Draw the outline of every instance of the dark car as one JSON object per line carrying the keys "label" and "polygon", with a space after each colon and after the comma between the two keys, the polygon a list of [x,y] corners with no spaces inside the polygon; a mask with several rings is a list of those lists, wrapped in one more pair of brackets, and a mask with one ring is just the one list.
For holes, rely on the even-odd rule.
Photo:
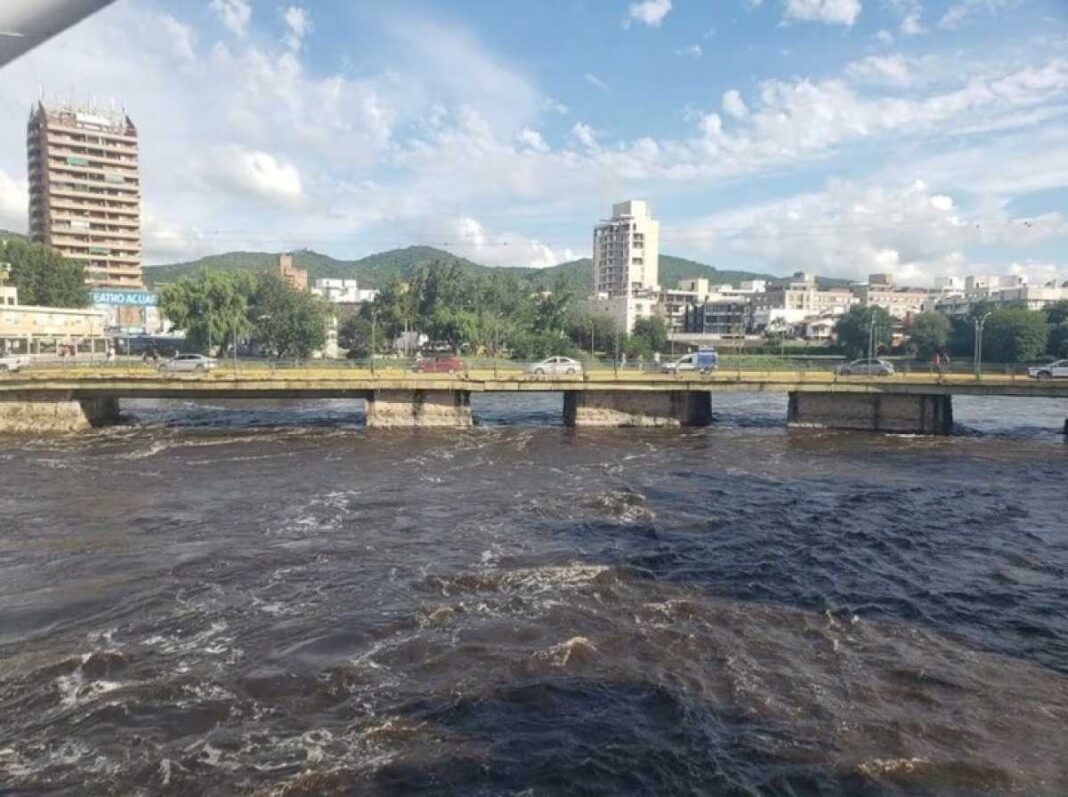
{"label": "dark car", "polygon": [[450,357],[440,357],[424,360],[416,364],[415,370],[422,373],[446,373],[451,374],[464,373],[466,369],[463,360],[457,357]]}

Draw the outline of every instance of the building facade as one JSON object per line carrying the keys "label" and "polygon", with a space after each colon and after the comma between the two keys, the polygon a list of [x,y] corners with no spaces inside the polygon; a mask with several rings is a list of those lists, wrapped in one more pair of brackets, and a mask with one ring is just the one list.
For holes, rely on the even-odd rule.
{"label": "building facade", "polygon": [[353,279],[329,278],[321,278],[315,280],[311,289],[312,293],[321,297],[333,304],[358,304],[374,301],[379,291],[372,289],[360,289],[357,280]]}
{"label": "building facade", "polygon": [[657,289],[659,278],[659,222],[651,217],[646,203],[637,199],[614,204],[612,217],[595,227],[593,238],[594,289],[596,294],[612,298],[630,295],[636,291]]}
{"label": "building facade", "polygon": [[143,289],[140,213],[141,194],[138,161],[138,134],[133,122],[123,113],[73,107],[45,105],[42,101],[32,109],[27,130],[28,166],[30,205],[29,227],[31,240],[48,245],[64,257],[84,264],[90,287]]}
{"label": "building facade", "polygon": [[292,254],[279,254],[278,273],[280,277],[286,284],[292,290],[304,292],[308,290],[308,274],[307,270],[297,268],[294,264]]}
{"label": "building facade", "polygon": [[99,309],[64,308],[20,305],[16,288],[12,286],[0,286],[0,352],[7,354],[37,355],[58,353],[61,347],[71,347],[83,353],[104,353],[108,342],[106,335],[107,312]]}
{"label": "building facade", "polygon": [[691,306],[687,311],[685,319],[685,333],[700,334],[724,338],[744,338],[752,324],[752,302],[746,298],[722,298],[708,301],[701,304]]}

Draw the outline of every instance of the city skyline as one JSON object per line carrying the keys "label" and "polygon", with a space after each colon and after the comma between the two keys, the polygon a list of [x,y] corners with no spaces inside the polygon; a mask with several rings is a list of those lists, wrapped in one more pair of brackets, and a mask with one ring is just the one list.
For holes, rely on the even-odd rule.
{"label": "city skyline", "polygon": [[428,10],[403,2],[384,12],[331,3],[285,4],[223,0],[170,6],[151,0],[123,0],[0,71],[0,103],[9,121],[0,128],[0,226],[25,230],[26,174],[19,147],[29,84],[72,97],[113,97],[128,106],[141,127],[145,262],[162,263],[238,249],[281,251],[306,247],[345,259],[409,244],[430,244],[489,265],[548,265],[590,255],[589,228],[612,202],[645,198],[663,225],[661,250],[721,267],[787,273],[800,268],[858,280],[870,272],[891,272],[905,283],[928,285],[943,274],[1024,273],[1034,282],[1068,278],[1068,133],[1062,100],[1068,92],[1068,15],[1057,2],[931,3],[865,0],[726,3],[716,10],[685,0],[556,5],[507,18],[486,3],[449,2]]}

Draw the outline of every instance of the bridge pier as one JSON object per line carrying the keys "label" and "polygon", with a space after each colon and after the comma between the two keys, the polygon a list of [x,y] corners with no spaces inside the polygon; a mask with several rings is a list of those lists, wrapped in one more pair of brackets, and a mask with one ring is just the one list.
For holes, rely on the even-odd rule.
{"label": "bridge pier", "polygon": [[564,392],[564,421],[568,427],[660,427],[705,426],[711,422],[711,399],[709,391],[638,391],[570,390]]}
{"label": "bridge pier", "polygon": [[119,422],[119,400],[113,397],[78,399],[35,397],[25,399],[16,398],[0,400],[0,433],[35,433],[76,432],[109,425]]}
{"label": "bridge pier", "polygon": [[949,435],[952,429],[952,400],[950,395],[934,394],[895,394],[832,392],[789,392],[788,427],[816,428],[938,435]]}
{"label": "bridge pier", "polygon": [[469,391],[455,390],[374,390],[367,395],[366,424],[368,428],[466,428],[472,425]]}

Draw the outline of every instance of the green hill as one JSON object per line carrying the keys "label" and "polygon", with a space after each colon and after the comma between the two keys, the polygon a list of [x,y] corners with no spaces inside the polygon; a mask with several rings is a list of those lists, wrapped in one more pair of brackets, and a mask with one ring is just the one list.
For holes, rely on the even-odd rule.
{"label": "green hill", "polygon": [[[294,262],[297,267],[309,270],[309,280],[329,277],[336,278],[356,279],[368,287],[381,287],[394,278],[408,278],[422,265],[435,261],[458,262],[466,269],[476,272],[487,272],[491,269],[444,251],[426,246],[411,246],[406,248],[379,253],[353,261],[340,260],[309,250],[299,250],[293,253]],[[144,270],[146,283],[153,286],[175,281],[181,277],[206,269],[226,271],[267,271],[275,268],[278,261],[278,254],[261,252],[232,252],[218,255],[210,255],[190,262],[148,267]]]}
{"label": "green hill", "polygon": [[[463,269],[472,273],[485,274],[503,270],[526,276],[537,286],[547,287],[560,275],[567,275],[579,294],[587,294],[593,291],[592,260],[584,258],[545,268],[488,267],[431,246],[410,246],[370,255],[357,260],[340,260],[309,250],[299,250],[293,253],[294,261],[298,267],[308,270],[310,280],[327,277],[356,279],[366,287],[381,288],[394,278],[410,278],[420,266],[436,261],[459,264]],[[146,283],[151,287],[175,281],[183,276],[193,274],[202,269],[267,271],[276,268],[278,254],[263,252],[230,252],[217,255],[211,255],[189,262],[146,267],[144,271]],[[760,272],[716,268],[699,262],[669,255],[660,255],[660,283],[673,288],[683,278],[706,278],[713,284],[736,284],[742,281],[762,279],[779,283],[787,278]],[[820,288],[848,287],[850,280],[817,277]]]}

